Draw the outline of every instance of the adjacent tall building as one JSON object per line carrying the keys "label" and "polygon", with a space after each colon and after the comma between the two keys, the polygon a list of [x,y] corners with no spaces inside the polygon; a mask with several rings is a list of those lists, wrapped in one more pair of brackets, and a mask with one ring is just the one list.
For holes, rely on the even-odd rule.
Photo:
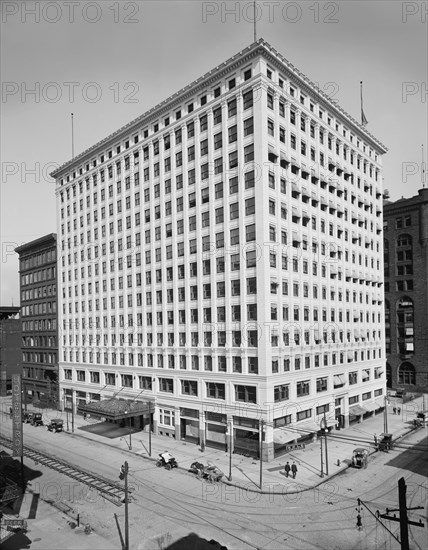
{"label": "adjacent tall building", "polygon": [[23,403],[30,402],[57,407],[59,398],[58,363],[57,285],[57,243],[56,234],[50,234],[20,246],[14,250],[19,254],[22,334],[22,341],[18,344],[22,351],[22,382],[24,394]]}
{"label": "adjacent tall building", "polygon": [[385,147],[264,40],[258,41],[56,170],[59,258],[60,386],[65,397],[79,405],[113,396],[135,402],[150,402],[155,432],[225,448],[231,433],[235,450],[257,454],[259,430],[263,430],[265,459],[283,452],[286,443],[319,432],[325,413],[327,425],[345,425],[383,407],[386,386],[383,313],[382,158]]}
{"label": "adjacent tall building", "polygon": [[406,199],[402,198],[394,202],[384,201],[384,233],[385,305],[387,371],[388,386],[394,388],[404,388],[408,390],[428,392],[428,212],[428,189],[422,188],[416,196]]}

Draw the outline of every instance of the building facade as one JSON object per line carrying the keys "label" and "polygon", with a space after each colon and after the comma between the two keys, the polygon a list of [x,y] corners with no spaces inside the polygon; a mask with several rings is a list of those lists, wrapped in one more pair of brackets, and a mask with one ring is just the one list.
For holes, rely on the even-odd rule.
{"label": "building facade", "polygon": [[19,317],[20,307],[10,306],[0,307],[0,395],[5,396],[12,392],[12,374],[21,374],[22,370],[21,363],[21,355],[20,351],[21,341],[21,323]]}
{"label": "building facade", "polygon": [[385,307],[387,374],[388,386],[394,388],[403,388],[413,391],[428,392],[428,217],[428,189],[422,188],[416,196],[391,202],[386,201],[384,205],[384,256],[385,284]]}
{"label": "building facade", "polygon": [[81,403],[113,396],[152,402],[155,432],[224,448],[231,433],[235,450],[257,454],[259,430],[263,429],[263,453],[268,460],[283,450],[286,443],[318,432],[325,413],[327,423],[343,425],[383,406],[385,387],[381,157],[386,148],[265,41],[260,40],[55,171],[58,223],[60,306],[60,384],[66,400]]}
{"label": "building facade", "polygon": [[58,367],[57,278],[57,243],[56,234],[49,234],[31,242],[19,246],[15,250],[19,255],[20,271],[21,320],[22,324],[22,357],[23,373],[22,382],[24,394],[24,403],[32,402],[57,408],[59,396]]}

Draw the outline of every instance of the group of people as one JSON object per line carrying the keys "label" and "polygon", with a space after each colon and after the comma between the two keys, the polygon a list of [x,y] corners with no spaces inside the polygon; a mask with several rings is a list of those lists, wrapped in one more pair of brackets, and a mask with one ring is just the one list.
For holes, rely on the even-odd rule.
{"label": "group of people", "polygon": [[401,413],[401,408],[399,407],[393,407],[393,414],[396,415],[396,414],[400,415]]}
{"label": "group of people", "polygon": [[285,466],[285,476],[288,477],[289,477],[291,471],[292,478],[295,479],[297,472],[297,467],[294,461],[290,467],[290,465],[288,461]]}

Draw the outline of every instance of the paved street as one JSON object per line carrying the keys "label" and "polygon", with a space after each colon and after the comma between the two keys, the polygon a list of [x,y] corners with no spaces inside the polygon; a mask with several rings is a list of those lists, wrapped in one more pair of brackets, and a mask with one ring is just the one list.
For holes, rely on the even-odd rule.
{"label": "paved street", "polygon": [[[230,549],[261,548],[268,550],[291,548],[304,550],[308,548],[367,549],[384,547],[382,541],[388,541],[388,547],[395,548],[399,546],[367,511],[363,511],[363,531],[356,530],[356,498],[361,497],[373,512],[398,505],[397,480],[404,475],[408,486],[408,506],[426,505],[426,481],[423,451],[426,447],[426,428],[418,430],[397,443],[396,448],[389,453],[373,453],[367,470],[343,469],[340,474],[328,480],[319,476],[318,464],[319,442],[288,456],[300,465],[296,481],[285,479],[280,463],[284,464],[285,456],[273,464],[264,465],[263,488],[266,494],[255,493],[259,479],[259,462],[233,454],[232,482],[242,487],[202,482],[185,470],[195,458],[205,462],[209,458],[226,470],[227,460],[224,452],[207,450],[202,454],[195,446],[174,441],[176,448],[168,447],[185,468],[169,472],[155,467],[140,442],[148,434],[134,434],[133,439],[133,452],[127,450],[128,444],[121,438],[98,442],[93,435],[77,428],[85,422],[80,417],[76,423],[76,434],[55,434],[25,424],[25,436],[27,443],[115,480],[124,460],[128,460],[130,467],[130,480],[135,489],[130,510],[131,547],[140,550],[163,547],[193,532],[202,538],[218,540]],[[117,508],[78,483],[70,484],[71,480],[36,465],[43,476],[32,481],[29,489],[46,499],[50,497],[71,504],[100,535],[120,547],[120,540],[114,517],[116,513],[123,529],[124,507]],[[348,430],[341,430],[340,437],[330,437],[329,473],[333,474],[347,466],[345,461],[356,444],[365,441],[370,448],[370,439],[381,419],[376,417]],[[396,434],[410,431],[404,413],[400,416],[389,414],[388,421]],[[411,535],[421,548],[425,529],[411,526]],[[152,438],[153,456],[165,448],[165,438]],[[6,415],[2,415],[2,433],[10,434],[11,424]],[[426,509],[414,512],[414,518],[426,515]],[[341,456],[341,467],[334,466],[335,456]],[[388,526],[394,533],[399,531],[397,523]],[[46,545],[33,548],[55,548]]]}

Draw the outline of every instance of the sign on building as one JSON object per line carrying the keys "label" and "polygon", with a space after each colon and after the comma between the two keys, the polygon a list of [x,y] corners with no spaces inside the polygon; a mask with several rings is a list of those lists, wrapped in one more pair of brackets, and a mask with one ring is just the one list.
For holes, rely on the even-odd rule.
{"label": "sign on building", "polygon": [[294,444],[292,445],[288,445],[285,447],[285,451],[287,452],[292,451],[303,449],[305,449],[305,444]]}
{"label": "sign on building", "polygon": [[13,438],[13,457],[23,456],[23,435],[22,412],[21,375],[19,374],[12,374],[12,416]]}

